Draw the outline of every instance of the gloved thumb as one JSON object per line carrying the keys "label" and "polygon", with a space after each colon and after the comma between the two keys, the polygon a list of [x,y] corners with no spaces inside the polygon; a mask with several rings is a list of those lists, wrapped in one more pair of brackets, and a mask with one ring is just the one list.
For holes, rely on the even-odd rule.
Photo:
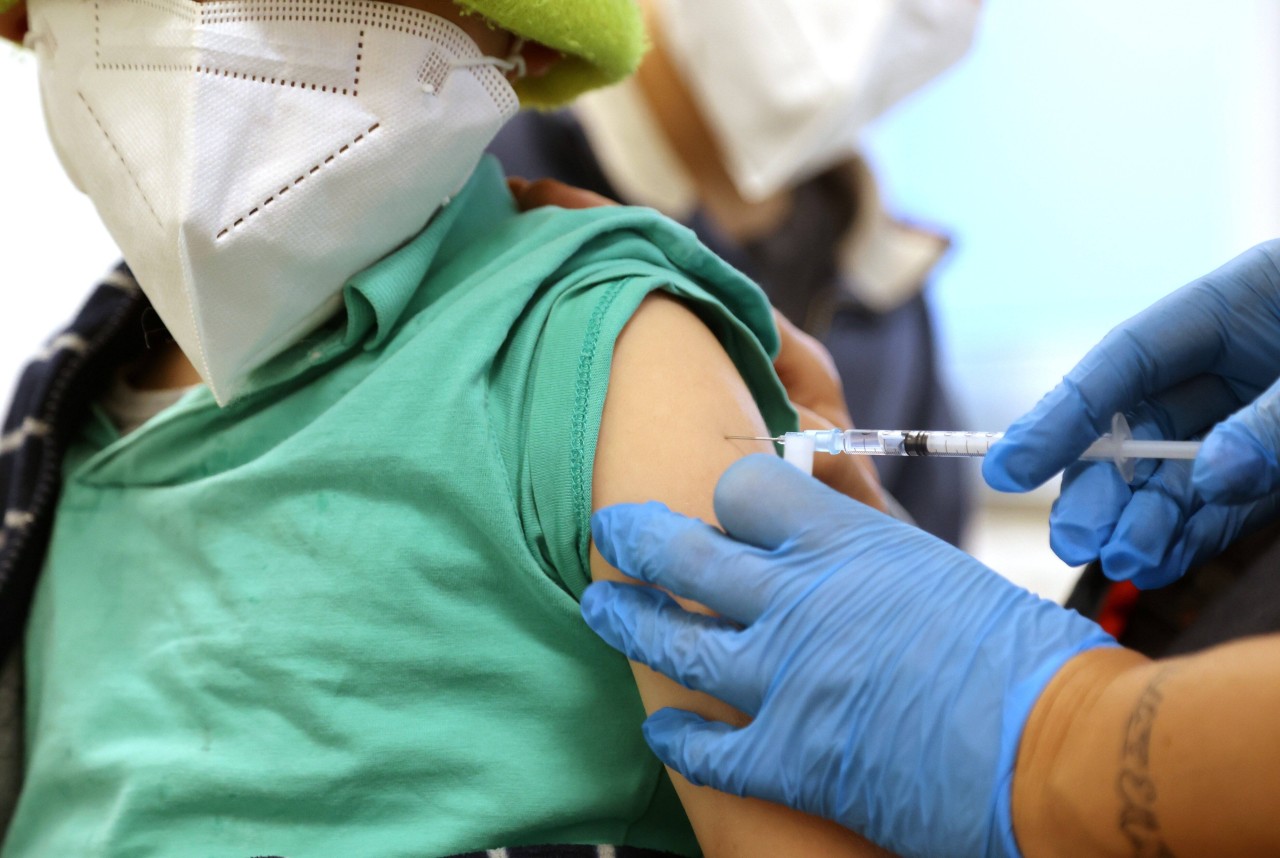
{"label": "gloved thumb", "polygon": [[874,515],[871,509],[844,496],[774,456],[756,454],[740,459],[728,468],[717,484],[714,499],[716,516],[725,532],[736,540],[767,550],[775,549],[816,523],[816,519],[832,516],[857,518],[861,514]]}
{"label": "gloved thumb", "polygon": [[717,776],[717,768],[727,771],[739,769],[733,762],[733,747],[739,730],[726,723],[707,720],[693,713],[666,707],[654,713],[643,723],[643,732],[646,740],[657,757],[668,767],[678,772],[696,786],[709,786],[715,789],[737,795],[745,795],[744,784],[731,784],[725,776]]}
{"label": "gloved thumb", "polygon": [[1208,502],[1222,504],[1239,504],[1263,498],[1280,488],[1280,382],[1279,380],[1253,402],[1216,427],[1206,438],[1193,467],[1192,481],[1194,489]]}

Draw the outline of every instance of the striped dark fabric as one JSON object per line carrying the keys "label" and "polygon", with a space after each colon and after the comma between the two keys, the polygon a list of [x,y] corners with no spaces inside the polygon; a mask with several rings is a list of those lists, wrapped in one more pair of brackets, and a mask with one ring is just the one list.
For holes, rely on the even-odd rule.
{"label": "striped dark fabric", "polygon": [[146,341],[141,320],[150,308],[127,267],[122,264],[103,279],[67,329],[51,340],[46,348],[25,367],[0,432],[0,497],[4,510],[0,531],[0,662],[6,657],[20,638],[47,546],[61,484],[61,464],[69,433],[76,429],[100,384],[115,367],[140,355]]}

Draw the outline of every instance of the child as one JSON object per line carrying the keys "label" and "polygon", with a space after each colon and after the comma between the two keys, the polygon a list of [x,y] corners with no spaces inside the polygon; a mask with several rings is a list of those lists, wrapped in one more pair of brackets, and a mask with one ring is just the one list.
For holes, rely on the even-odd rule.
{"label": "child", "polygon": [[[25,773],[2,855],[439,855],[533,844],[607,844],[685,854],[865,854],[866,846],[838,828],[780,808],[670,782],[642,743],[636,684],[647,707],[677,705],[737,718],[616,657],[581,624],[576,601],[591,576],[616,575],[590,547],[589,513],[603,504],[653,498],[711,521],[711,486],[730,461],[768,446],[725,442],[724,436],[785,432],[796,420],[768,360],[777,336],[761,294],[675,226],[642,209],[517,212],[493,161],[476,161],[517,100],[502,70],[529,72],[515,83],[526,103],[550,104],[618,76],[635,63],[641,39],[632,0],[563,0],[535,5],[507,0],[416,0],[407,6],[360,0],[30,0],[26,10],[52,137],[70,176],[94,201],[129,263],[107,279],[49,358],[28,368],[0,442],[0,486],[6,498],[0,577],[5,647],[24,641]],[[3,32],[21,35],[16,11]]]}

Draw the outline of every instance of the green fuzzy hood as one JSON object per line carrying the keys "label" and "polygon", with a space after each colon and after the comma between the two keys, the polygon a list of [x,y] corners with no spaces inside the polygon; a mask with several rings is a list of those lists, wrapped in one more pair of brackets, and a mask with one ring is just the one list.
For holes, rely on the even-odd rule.
{"label": "green fuzzy hood", "polygon": [[525,107],[548,108],[563,105],[585,91],[618,82],[635,70],[646,48],[646,38],[637,0],[453,0],[457,5],[480,14],[497,25],[525,39],[538,42],[561,52],[566,58],[544,77],[519,81],[516,86]]}
{"label": "green fuzzy hood", "polygon": [[[564,105],[585,91],[618,82],[635,70],[645,50],[646,40],[642,17],[636,0],[455,0],[456,4],[527,40],[538,42],[562,53],[565,58],[543,77],[520,80],[515,86],[524,106],[545,109]],[[1,14],[24,0],[0,0]]]}

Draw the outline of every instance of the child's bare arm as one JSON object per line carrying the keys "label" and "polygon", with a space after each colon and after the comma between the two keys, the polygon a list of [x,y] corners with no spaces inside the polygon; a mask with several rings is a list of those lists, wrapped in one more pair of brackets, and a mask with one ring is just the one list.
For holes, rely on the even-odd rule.
{"label": "child's bare arm", "polygon": [[[725,441],[725,435],[763,435],[768,433],[755,403],[735,367],[714,336],[691,311],[672,297],[652,296],[643,303],[617,342],[594,467],[593,505],[596,509],[618,503],[659,499],[675,510],[715,522],[711,498],[719,476],[734,460],[754,452],[769,452],[769,444]],[[675,785],[707,856],[878,855],[884,853],[839,826],[776,805],[697,788],[673,773]],[[641,666],[632,665],[647,711],[672,705],[733,723],[744,723],[745,716],[722,703],[688,690]],[[592,550],[592,572],[594,579],[618,579],[622,576]],[[878,487],[868,481],[866,497],[878,499]]]}

